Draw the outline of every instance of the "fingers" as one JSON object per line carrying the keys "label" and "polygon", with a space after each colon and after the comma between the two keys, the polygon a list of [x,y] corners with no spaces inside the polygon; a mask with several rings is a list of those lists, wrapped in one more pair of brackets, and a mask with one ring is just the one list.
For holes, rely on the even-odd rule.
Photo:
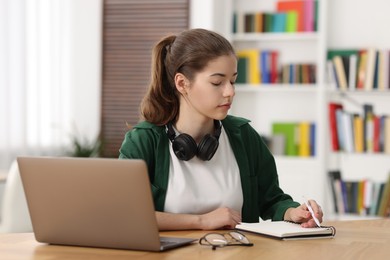
{"label": "fingers", "polygon": [[321,210],[321,208],[317,203],[315,200],[309,200],[308,202],[311,207],[312,207],[313,211],[315,214],[319,214]]}
{"label": "fingers", "polygon": [[235,226],[241,222],[241,214],[238,212],[234,210],[227,208],[227,214],[228,218],[230,218],[228,226],[229,229],[235,228]]}
{"label": "fingers", "polygon": [[315,200],[309,200],[309,202],[308,202],[312,208],[315,216],[320,222],[322,222],[323,214],[323,212],[320,206]]}
{"label": "fingers", "polygon": [[231,229],[235,228],[236,225],[241,222],[241,216],[240,212],[238,212],[229,208],[219,208],[211,212],[205,214],[201,216],[202,222],[202,229],[209,230],[214,229],[218,229],[222,228],[227,229]]}
{"label": "fingers", "polygon": [[315,200],[307,200],[307,206],[305,202],[298,207],[290,210],[290,211],[289,215],[292,221],[299,223],[304,227],[316,227],[317,225],[310,211],[309,207],[311,207],[313,213],[315,218],[321,223],[322,222],[323,214],[321,207],[319,206]]}
{"label": "fingers", "polygon": [[[302,226],[305,227],[316,227],[317,225],[316,220],[315,222],[314,217],[321,223],[322,221],[323,216],[323,212],[321,208],[315,200],[308,200],[306,206],[306,203],[302,205],[303,208],[306,212],[307,218],[303,221],[302,222]],[[307,207],[311,207],[311,210]],[[313,218],[312,214],[312,212],[314,216]]]}

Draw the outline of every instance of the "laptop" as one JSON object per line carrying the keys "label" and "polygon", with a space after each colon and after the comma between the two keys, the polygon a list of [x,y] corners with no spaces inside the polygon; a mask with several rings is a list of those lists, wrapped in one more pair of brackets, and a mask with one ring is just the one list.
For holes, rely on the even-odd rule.
{"label": "laptop", "polygon": [[136,250],[153,251],[162,251],[190,244],[196,239],[190,238],[160,237],[156,219],[150,184],[147,172],[147,167],[144,161],[135,159],[124,160],[104,158],[33,157],[19,157],[17,160],[30,214],[35,237],[38,242],[51,244]]}

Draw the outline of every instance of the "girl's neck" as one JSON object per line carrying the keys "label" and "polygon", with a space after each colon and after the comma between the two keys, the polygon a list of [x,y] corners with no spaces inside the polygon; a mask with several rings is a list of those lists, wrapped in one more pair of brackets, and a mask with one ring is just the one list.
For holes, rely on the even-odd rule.
{"label": "girl's neck", "polygon": [[185,133],[191,136],[192,136],[197,143],[207,134],[213,134],[215,130],[214,127],[214,120],[212,119],[198,120],[191,118],[187,118],[180,117],[174,125],[177,130],[181,133]]}

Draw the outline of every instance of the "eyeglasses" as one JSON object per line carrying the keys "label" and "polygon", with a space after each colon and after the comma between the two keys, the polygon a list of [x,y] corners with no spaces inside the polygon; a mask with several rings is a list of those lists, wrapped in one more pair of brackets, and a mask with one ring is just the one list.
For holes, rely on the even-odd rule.
{"label": "eyeglasses", "polygon": [[253,242],[252,244],[245,235],[241,233],[236,231],[231,231],[233,232],[225,233],[209,233],[199,239],[199,244],[204,245],[212,246],[213,251],[214,250],[218,247],[233,246],[253,246]]}

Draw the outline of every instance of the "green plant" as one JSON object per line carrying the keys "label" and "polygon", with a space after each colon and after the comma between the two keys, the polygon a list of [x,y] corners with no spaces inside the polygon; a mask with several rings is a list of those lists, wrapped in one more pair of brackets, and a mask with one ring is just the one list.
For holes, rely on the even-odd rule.
{"label": "green plant", "polygon": [[81,139],[73,135],[72,140],[72,150],[67,154],[72,157],[99,157],[103,147],[103,143],[100,138],[96,138],[96,140],[92,141],[90,141],[86,138]]}

